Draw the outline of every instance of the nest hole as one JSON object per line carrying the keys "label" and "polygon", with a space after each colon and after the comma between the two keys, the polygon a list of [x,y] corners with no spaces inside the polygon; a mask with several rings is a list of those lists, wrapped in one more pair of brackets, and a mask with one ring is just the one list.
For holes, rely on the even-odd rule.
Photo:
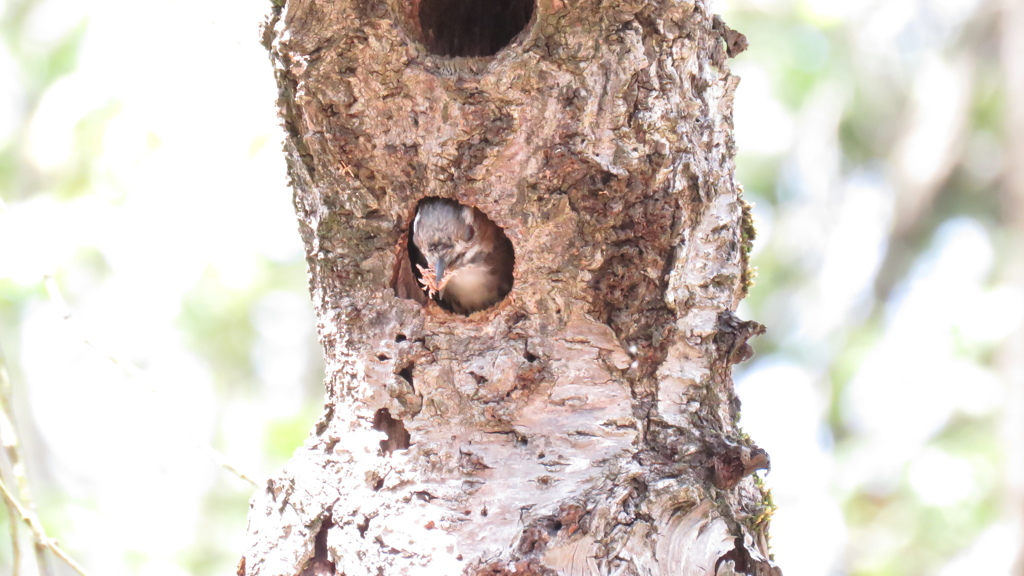
{"label": "nest hole", "polygon": [[423,42],[429,51],[436,55],[458,57],[477,57],[494,55],[512,41],[530,23],[534,10],[533,0],[420,0],[418,14]]}
{"label": "nest hole", "polygon": [[392,287],[398,297],[413,300],[425,305],[432,299],[444,310],[466,316],[478,311],[491,308],[505,299],[511,291],[514,280],[515,255],[514,248],[504,230],[479,209],[446,198],[428,197],[418,201],[399,247]]}

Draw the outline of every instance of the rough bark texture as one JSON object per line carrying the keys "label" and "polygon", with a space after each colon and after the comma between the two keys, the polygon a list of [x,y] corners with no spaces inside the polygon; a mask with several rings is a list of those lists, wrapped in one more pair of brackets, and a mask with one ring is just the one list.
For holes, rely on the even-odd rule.
{"label": "rough bark texture", "polygon": [[[766,527],[771,508],[751,473],[768,461],[739,431],[730,366],[750,356],[746,340],[763,329],[732,314],[748,285],[749,216],[733,174],[732,97],[736,82],[724,60],[743,40],[710,14],[706,3],[671,0],[640,2],[539,0],[525,29],[493,57],[455,58],[430,53],[460,44],[435,38],[441,17],[417,2],[289,0],[272,14],[264,39],[276,68],[289,166],[328,368],[326,412],[307,444],[252,502],[248,549],[240,572],[255,576],[424,574],[702,575],[779,573],[767,558]],[[478,208],[504,229],[516,250],[515,285],[507,300],[467,318],[443,311],[408,285],[407,233],[416,203],[423,196],[448,197]]]}

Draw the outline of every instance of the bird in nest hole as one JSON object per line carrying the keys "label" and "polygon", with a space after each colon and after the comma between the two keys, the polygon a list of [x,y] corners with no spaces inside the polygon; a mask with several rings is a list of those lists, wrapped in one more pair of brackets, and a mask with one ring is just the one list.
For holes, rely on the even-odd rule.
{"label": "bird in nest hole", "polygon": [[422,258],[415,262],[420,272],[420,281],[429,297],[434,298],[446,309],[465,315],[491,307],[505,297],[512,288],[514,256],[512,244],[502,230],[479,210],[448,199],[428,198],[420,202],[413,222],[412,242]]}

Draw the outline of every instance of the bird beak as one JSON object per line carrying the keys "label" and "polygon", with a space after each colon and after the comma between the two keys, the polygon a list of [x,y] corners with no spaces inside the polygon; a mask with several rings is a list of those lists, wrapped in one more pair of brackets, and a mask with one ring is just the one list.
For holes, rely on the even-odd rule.
{"label": "bird beak", "polygon": [[435,277],[435,281],[440,284],[444,275],[446,266],[446,258],[440,257],[434,262]]}

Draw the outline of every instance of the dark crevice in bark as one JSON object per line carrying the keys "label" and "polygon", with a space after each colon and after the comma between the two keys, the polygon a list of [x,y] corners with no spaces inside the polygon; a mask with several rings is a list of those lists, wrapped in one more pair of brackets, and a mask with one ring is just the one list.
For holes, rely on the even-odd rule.
{"label": "dark crevice in bark", "polygon": [[734,574],[744,574],[750,576],[782,576],[782,570],[763,558],[754,558],[745,544],[742,537],[737,536],[734,543],[734,547],[717,560],[714,573],[718,574],[723,564],[732,562]]}
{"label": "dark crevice in bark", "polygon": [[334,405],[329,403],[325,407],[324,413],[317,422],[315,426],[315,432],[317,436],[323,434],[331,422],[334,416]]}
{"label": "dark crevice in bark", "polygon": [[514,445],[519,448],[524,448],[528,446],[529,442],[527,437],[513,430],[508,431],[489,431],[488,434],[497,434],[509,436]]}
{"label": "dark crevice in bark", "polygon": [[369,527],[371,519],[369,516],[365,516],[362,522],[356,525],[358,531],[361,538],[365,538],[365,534]]}
{"label": "dark crevice in bark", "polygon": [[380,441],[380,446],[384,454],[390,454],[396,450],[404,450],[409,448],[411,436],[401,420],[393,418],[387,408],[381,408],[375,413],[372,428],[385,433],[387,437]]}
{"label": "dark crevice in bark", "polygon": [[770,471],[771,464],[768,453],[761,448],[738,445],[722,442],[709,448],[709,453],[704,455],[706,459],[705,470],[707,477],[715,487],[723,490],[732,488],[743,478],[760,470]]}
{"label": "dark crevice in bark", "polygon": [[411,362],[408,365],[399,370],[397,374],[407,382],[412,388],[415,392],[415,386],[413,378],[413,372],[415,364]]}
{"label": "dark crevice in bark", "polygon": [[[395,269],[392,275],[391,286],[398,298],[410,299],[422,304],[426,304],[427,297],[422,288],[420,282],[421,275],[416,265],[425,265],[425,259],[412,240],[412,228],[416,209],[413,207],[405,223],[405,231],[402,236],[396,251]],[[403,333],[395,336],[395,342],[401,342],[407,338]]]}
{"label": "dark crevice in bark", "polygon": [[325,514],[314,541],[314,551],[313,555],[305,564],[299,576],[332,576],[337,572],[334,563],[330,560],[327,542],[328,532],[334,525],[330,515],[330,509]]}

